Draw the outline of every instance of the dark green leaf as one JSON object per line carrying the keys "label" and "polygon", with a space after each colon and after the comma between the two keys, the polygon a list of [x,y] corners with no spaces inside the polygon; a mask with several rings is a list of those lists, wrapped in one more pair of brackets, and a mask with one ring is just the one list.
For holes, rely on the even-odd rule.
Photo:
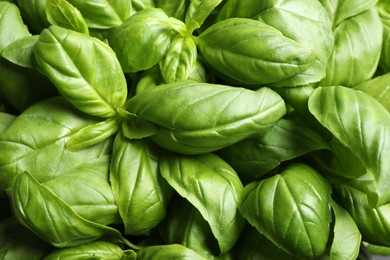
{"label": "dark green leaf", "polygon": [[169,259],[192,260],[203,260],[207,259],[196,253],[196,252],[181,245],[175,244],[171,244],[169,245],[162,245],[152,246],[146,247],[137,253],[137,260],[154,260]]}
{"label": "dark green leaf", "polygon": [[28,229],[19,223],[16,218],[12,217],[12,218],[5,219],[0,221],[0,258],[4,260],[24,259],[39,260],[44,256],[52,249],[50,245],[46,243],[38,237]]}
{"label": "dark green leaf", "polygon": [[281,119],[267,132],[263,135],[258,137],[245,140],[218,151],[218,154],[230,164],[235,169],[242,179],[250,181],[262,176],[279,165],[284,161],[290,160],[313,151],[323,149],[329,149],[327,143],[315,132],[293,121],[285,119]]}
{"label": "dark green leaf", "polygon": [[163,237],[166,244],[180,244],[188,248],[193,250],[207,258],[213,258],[220,254],[217,241],[211,231],[209,224],[204,219],[198,210],[190,203],[182,198],[176,197],[170,204],[167,217],[163,223],[159,225],[159,230],[162,237]]}

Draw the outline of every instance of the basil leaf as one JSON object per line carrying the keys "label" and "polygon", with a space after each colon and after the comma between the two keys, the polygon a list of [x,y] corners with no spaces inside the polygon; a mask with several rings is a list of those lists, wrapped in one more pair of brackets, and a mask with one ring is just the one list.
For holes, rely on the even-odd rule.
{"label": "basil leaf", "polygon": [[35,45],[38,41],[40,35],[35,35],[33,36],[28,36],[17,40],[7,45],[8,46],[2,50],[1,56],[11,62],[20,66],[32,69],[36,69],[36,61],[34,55],[34,49]]}
{"label": "basil leaf", "polygon": [[56,97],[42,102],[32,106],[16,118],[10,126],[0,136],[0,150],[8,152],[0,156],[0,191],[10,187],[16,175],[25,171],[33,173],[35,178],[42,182],[46,181],[54,177],[62,174],[82,163],[104,155],[110,153],[109,141],[101,143],[97,145],[83,150],[79,152],[72,152],[65,149],[65,143],[72,135],[80,129],[86,126],[97,122],[96,118],[89,117],[73,108],[67,101],[60,97]]}
{"label": "basil leaf", "polygon": [[290,160],[313,151],[323,149],[329,149],[327,143],[315,132],[293,121],[285,119],[281,119],[268,131],[263,135],[258,137],[245,140],[216,152],[237,171],[241,179],[247,181],[251,181],[262,176],[279,165],[284,161]]}
{"label": "basil leaf", "polygon": [[110,179],[112,188],[125,228],[125,234],[138,235],[145,234],[158,225],[166,215],[166,208],[172,192],[171,188],[161,176],[158,167],[158,154],[154,146],[144,140],[129,140],[120,133],[116,137],[114,144],[113,152],[110,169]]}
{"label": "basil leaf", "polygon": [[312,66],[316,63],[316,54],[308,46],[295,41],[285,36],[278,30],[261,21],[244,18],[231,18],[219,22],[212,25],[200,34],[196,39],[197,45],[202,56],[209,65],[228,78],[230,78],[242,84],[251,85],[257,85],[270,84],[277,85],[280,80],[285,86],[286,80],[303,72]]}
{"label": "basil leaf", "polygon": [[122,109],[119,109],[120,113],[122,116],[122,125],[121,129],[124,135],[125,136],[130,139],[140,139],[154,135],[157,131],[157,128],[151,123],[132,113],[127,112]]}
{"label": "basil leaf", "polygon": [[46,0],[16,0],[17,3],[24,18],[36,33],[38,33],[42,30],[50,25],[51,24],[47,21],[46,10]]}
{"label": "basil leaf", "polygon": [[171,39],[176,33],[176,26],[183,27],[179,30],[186,30],[184,23],[173,18],[169,18],[161,9],[155,8],[149,8],[140,11],[130,17],[121,25],[111,30],[108,36],[108,41],[110,45],[116,53],[124,71],[127,72],[135,72],[148,69],[152,67],[161,61],[170,45]]}
{"label": "basil leaf", "polygon": [[127,87],[125,78],[115,54],[108,45],[97,39],[84,34],[56,26],[51,26],[40,34],[39,40],[34,49],[35,56],[40,67],[48,76],[58,89],[72,104],[85,113],[101,117],[108,118],[116,115],[116,109],[124,104],[127,93]]}
{"label": "basil leaf", "polygon": [[209,224],[204,219],[198,210],[191,204],[182,198],[177,197],[171,202],[168,210],[168,214],[163,223],[159,225],[159,231],[166,244],[179,244],[193,250],[209,259],[214,258],[219,254],[219,250],[217,242],[211,231]]}
{"label": "basil leaf", "polygon": [[131,14],[131,10],[132,6],[131,4],[132,0],[91,0],[87,1],[79,0],[67,0],[69,3],[78,9],[84,18],[89,28],[94,28],[103,29],[115,27],[121,25]]}
{"label": "basil leaf", "polygon": [[0,258],[5,260],[8,259],[24,259],[39,260],[43,257],[51,250],[51,246],[43,241],[28,229],[19,223],[16,218],[12,217],[0,221]]}
{"label": "basil leaf", "polygon": [[181,245],[176,244],[166,245],[149,246],[144,248],[137,252],[137,260],[150,260],[171,259],[194,260],[203,260],[207,259],[196,253],[196,252]]}
{"label": "basil leaf", "polygon": [[83,127],[70,137],[70,138],[66,143],[66,149],[73,151],[78,151],[91,146],[99,143],[107,139],[119,131],[120,121],[118,118],[107,119],[107,120],[90,125]]}
{"label": "basil leaf", "polygon": [[383,25],[383,35],[382,48],[380,60],[380,67],[386,72],[390,72],[390,43],[389,45],[390,39],[390,9],[387,1],[381,0],[379,0],[376,6],[377,10],[378,10],[381,21]]}
{"label": "basil leaf", "polygon": [[374,74],[378,65],[381,52],[383,26],[378,14],[374,7],[366,11],[347,19],[338,25],[334,30],[335,45],[326,70],[326,77],[318,84],[321,86],[335,86],[340,85],[352,87],[370,79]]}
{"label": "basil leaf", "polygon": [[119,245],[110,242],[104,241],[96,241],[94,242],[88,243],[77,246],[66,248],[57,249],[53,251],[49,254],[44,257],[43,260],[66,259],[102,259],[109,260],[126,259],[136,259],[136,254],[134,251],[128,250],[125,253]]}
{"label": "basil leaf", "polygon": [[356,86],[354,89],[362,91],[370,95],[380,102],[390,113],[390,81],[390,73],[386,73],[386,74],[381,75],[374,78]]}
{"label": "basil leaf", "polygon": [[221,254],[225,253],[233,247],[239,236],[243,228],[244,222],[237,209],[239,196],[243,188],[242,184],[239,178],[232,168],[225,162],[217,156],[213,154],[207,154],[195,156],[187,156],[175,154],[160,156],[160,162],[159,160],[161,174],[168,182],[181,196],[185,198],[198,209],[205,220],[209,223],[212,232],[217,240]]}
{"label": "basil leaf", "polygon": [[241,195],[241,200],[239,205],[239,209],[241,213],[248,221],[251,225],[255,226],[258,231],[263,234],[276,245],[292,255],[303,258],[315,258],[320,256],[325,252],[330,230],[331,215],[330,204],[330,187],[326,180],[317,172],[312,168],[304,164],[296,163],[286,167],[284,171],[271,177],[255,182],[248,184]]}
{"label": "basil leaf", "polygon": [[108,235],[120,239],[121,235],[117,230],[85,219],[76,213],[70,206],[54,193],[51,189],[40,183],[30,174],[26,172],[17,175],[9,192],[14,212],[19,221],[26,226],[43,239],[49,243],[57,247],[67,247],[74,246],[94,241],[103,236]]}
{"label": "basil leaf", "polygon": [[27,27],[23,22],[18,6],[12,3],[4,2],[0,2],[0,35],[3,35],[0,39],[0,54],[4,48],[9,44],[17,40],[31,35]]}
{"label": "basil leaf", "polygon": [[[257,91],[223,85],[196,82],[192,81],[185,81],[158,86],[139,93],[130,99],[126,104],[126,110],[158,126],[158,132],[151,137],[155,142],[167,149],[186,154],[199,154],[217,150],[250,137],[261,134],[268,129],[285,114],[286,110],[284,101],[277,93],[268,88],[262,88]],[[173,97],[176,102],[171,102]]]}
{"label": "basil leaf", "polygon": [[79,10],[72,5],[66,0],[46,0],[46,12],[48,21],[53,25],[55,25],[76,31],[82,33],[89,34],[89,30],[87,24]]}
{"label": "basil leaf", "polygon": [[337,1],[333,0],[320,0],[321,4],[325,7],[331,18],[334,28],[336,28],[339,24],[348,19],[360,14],[365,11],[375,6],[378,0],[358,0],[354,1],[338,0]]}
{"label": "basil leaf", "polygon": [[[365,168],[365,171],[361,173],[361,177],[347,181],[347,185],[368,193],[370,204],[374,206],[382,205],[390,201],[390,193],[388,188],[390,181],[388,174],[390,170],[390,162],[388,159],[390,155],[390,115],[386,109],[377,101],[365,93],[348,88],[339,86],[340,87],[320,87],[316,89],[309,99],[309,110],[317,119],[324,126],[339,140],[339,142],[350,150]],[[345,169],[353,168],[352,162],[346,162]]]}
{"label": "basil leaf", "polygon": [[17,116],[10,114],[2,112],[0,112],[0,133],[4,132],[8,127],[17,117]]}
{"label": "basil leaf", "polygon": [[199,28],[214,9],[215,8],[223,1],[221,0],[192,0],[190,4],[187,9],[185,17],[185,22],[191,32]]}
{"label": "basil leaf", "polygon": [[87,220],[104,225],[120,223],[119,213],[109,181],[109,172],[110,156],[104,156],[89,162],[86,162],[70,170],[65,174],[61,175],[41,184],[43,186],[48,189],[70,207],[71,207],[73,211],[81,217]]}
{"label": "basil leaf", "polygon": [[373,244],[385,246],[390,246],[389,235],[390,237],[390,204],[386,204],[378,207],[371,207],[368,196],[365,193],[342,184],[337,184],[334,189],[335,199],[344,209],[346,209],[351,216],[358,227],[362,236],[362,240]]}
{"label": "basil leaf", "polygon": [[166,83],[169,83],[183,80],[187,80],[194,67],[197,56],[197,49],[195,43],[191,37],[185,37],[178,35],[173,38],[165,56],[160,64],[161,69],[161,73]]}
{"label": "basil leaf", "polygon": [[332,206],[333,212],[335,216],[335,222],[333,230],[334,234],[332,244],[330,250],[330,259],[347,259],[354,260],[358,258],[361,241],[361,235],[357,226],[353,219],[346,210],[333,201]]}
{"label": "basil leaf", "polygon": [[272,259],[278,259],[291,260],[295,259],[294,257],[281,249],[274,244],[252,226],[247,225],[234,249],[236,259],[254,260],[263,259],[271,260]]}

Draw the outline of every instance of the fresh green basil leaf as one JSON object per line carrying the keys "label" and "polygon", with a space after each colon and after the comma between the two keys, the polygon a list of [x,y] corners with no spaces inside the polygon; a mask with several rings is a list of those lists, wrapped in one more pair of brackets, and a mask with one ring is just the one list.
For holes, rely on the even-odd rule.
{"label": "fresh green basil leaf", "polygon": [[159,231],[166,244],[179,244],[193,250],[209,259],[213,259],[219,254],[219,250],[217,242],[211,231],[209,224],[204,219],[198,210],[194,206],[184,199],[178,197],[173,199],[170,204],[167,217],[163,223],[159,225]]}
{"label": "fresh green basil leaf", "polygon": [[27,27],[24,23],[21,16],[18,6],[12,3],[6,2],[0,2],[0,36],[1,34],[0,41],[0,54],[6,46],[11,43],[17,40],[31,35]]}
{"label": "fresh green basil leaf", "polygon": [[120,219],[118,209],[109,181],[109,174],[110,156],[104,156],[82,164],[69,170],[67,173],[54,178],[41,184],[48,189],[70,207],[71,207],[74,212],[83,218],[100,224],[105,225],[120,223]]}
{"label": "fresh green basil leaf", "polygon": [[161,156],[159,161],[161,174],[176,191],[198,209],[202,216],[209,224],[213,234],[217,240],[221,254],[225,253],[233,247],[239,236],[244,226],[244,222],[237,209],[239,197],[243,187],[239,178],[233,169],[217,155],[209,154],[194,156],[188,156],[176,154],[169,154]]}
{"label": "fresh green basil leaf", "polygon": [[134,251],[128,250],[126,252],[118,245],[110,242],[104,241],[96,241],[94,242],[88,243],[77,246],[66,248],[57,249],[53,251],[49,254],[44,257],[43,260],[68,259],[68,260],[87,259],[97,259],[114,260],[121,259],[136,260],[136,254]]}
{"label": "fresh green basil leaf", "polygon": [[169,83],[178,81],[187,80],[193,70],[194,66],[197,56],[197,49],[195,43],[191,37],[185,37],[178,35],[173,38],[165,56],[160,64],[161,69],[161,73],[166,83]]}
{"label": "fresh green basil leaf", "polygon": [[267,132],[263,135],[255,138],[247,139],[216,152],[236,170],[242,180],[248,181],[252,181],[264,175],[279,165],[284,161],[290,160],[316,150],[329,149],[328,145],[317,133],[302,125],[290,120],[285,119],[281,119]]}
{"label": "fresh green basil leaf", "polygon": [[180,20],[184,21],[187,10],[191,2],[191,0],[154,0],[156,7],[160,8],[170,17],[174,17]]}
{"label": "fresh green basil leaf", "polygon": [[387,73],[382,75],[375,77],[374,78],[356,86],[354,89],[362,91],[370,95],[380,102],[390,113],[390,73]]}
{"label": "fresh green basil leaf", "polygon": [[302,70],[296,75],[277,82],[277,86],[298,86],[320,81],[325,75],[327,62],[332,52],[334,44],[334,39],[332,29],[332,25],[328,14],[323,6],[317,1],[305,0],[297,2],[277,0],[266,0],[261,2],[250,0],[228,0],[223,6],[217,16],[217,21],[224,20],[235,17],[257,19],[278,30],[286,37],[312,49],[316,57],[316,61],[306,70]]}
{"label": "fresh green basil leaf", "polygon": [[[370,204],[373,206],[380,206],[390,201],[390,191],[388,188],[390,184],[390,180],[388,173],[390,170],[390,162],[388,159],[390,155],[390,114],[379,102],[367,94],[348,88],[339,86],[337,87],[320,87],[316,89],[309,99],[309,111],[316,117],[318,121],[330,131],[339,142],[350,150],[365,168],[365,172],[361,173],[361,177],[346,181],[350,186],[368,193]],[[349,165],[356,162],[346,162],[345,169],[350,168]]]}
{"label": "fresh green basil leaf", "polygon": [[377,68],[381,54],[382,42],[382,36],[383,26],[377,11],[372,7],[366,11],[343,21],[334,30],[335,46],[327,65],[326,76],[318,85],[325,86],[333,86],[340,85],[352,87],[370,79],[374,74]]}
{"label": "fresh green basil leaf", "polygon": [[379,0],[376,6],[377,9],[379,13],[379,15],[383,25],[383,35],[382,48],[380,62],[380,67],[386,72],[390,72],[390,8],[387,0]]}
{"label": "fresh green basil leaf", "polygon": [[268,239],[260,233],[252,226],[247,225],[234,249],[235,254],[236,258],[234,259],[257,260],[262,259],[266,260],[279,259],[287,260],[291,260],[295,259],[294,257],[281,249],[274,244]]}
{"label": "fresh green basil leaf", "polygon": [[72,5],[66,0],[46,0],[46,12],[48,21],[53,25],[55,25],[76,31],[85,34],[89,34],[88,26],[82,15],[79,10]]}
{"label": "fresh green basil leaf", "polygon": [[330,250],[330,259],[337,259],[354,260],[358,258],[361,241],[361,235],[359,230],[356,224],[353,219],[346,210],[336,203],[337,202],[332,201],[332,207],[335,218],[335,222],[333,230],[333,239],[332,244]]}
{"label": "fresh green basil leaf", "polygon": [[64,148],[66,141],[76,132],[86,126],[98,122],[96,118],[89,117],[75,109],[67,101],[60,97],[56,97],[42,102],[32,106],[16,118],[10,126],[0,136],[0,150],[8,152],[0,156],[0,191],[10,187],[16,175],[25,171],[33,173],[35,178],[42,182],[65,173],[76,166],[104,155],[110,153],[109,140],[78,152],[72,152]]}
{"label": "fresh green basil leaf", "polygon": [[353,1],[343,0],[320,0],[320,3],[325,7],[331,18],[334,29],[341,23],[346,20],[355,16],[375,6],[378,0],[357,0]]}
{"label": "fresh green basil leaf", "polygon": [[11,43],[2,51],[1,56],[5,59],[19,66],[28,68],[33,69],[37,68],[35,59],[34,54],[34,49],[35,45],[38,41],[40,35],[34,35],[32,36],[28,36],[17,40]]}
{"label": "fresh green basil leaf", "polygon": [[161,176],[158,167],[158,154],[154,146],[145,140],[129,140],[119,132],[115,139],[110,169],[110,179],[112,188],[125,228],[125,234],[135,235],[146,234],[152,229],[156,227],[162,220],[165,217],[167,205],[172,193],[172,189]]}
{"label": "fresh green basil leaf", "polygon": [[34,49],[35,56],[40,67],[48,76],[58,89],[72,104],[85,113],[96,116],[107,118],[117,115],[117,107],[122,106],[126,100],[127,92],[127,85],[123,72],[115,54],[108,45],[97,39],[90,36],[67,29],[56,26],[51,26],[40,34],[39,40]]}
{"label": "fresh green basil leaf", "polygon": [[157,131],[157,130],[156,126],[142,118],[132,113],[127,112],[121,109],[118,111],[120,111],[122,118],[122,125],[121,129],[125,137],[129,138],[130,139],[140,139],[154,135]]}
{"label": "fresh green basil leaf", "polygon": [[97,144],[107,139],[118,132],[120,128],[120,118],[112,118],[101,122],[86,126],[82,128],[72,135],[70,139],[66,143],[65,147],[69,150],[74,151],[78,151]]}
{"label": "fresh green basil leaf", "polygon": [[169,245],[162,245],[152,246],[146,247],[137,252],[137,260],[152,260],[169,259],[192,260],[205,260],[207,259],[198,254],[194,251],[183,246],[178,244],[171,244]]}
{"label": "fresh green basil leaf", "polygon": [[185,18],[185,22],[188,27],[189,27],[189,31],[191,32],[199,28],[210,14],[222,1],[223,0],[192,0],[186,12]]}
{"label": "fresh green basil leaf", "polygon": [[217,150],[250,137],[264,133],[287,112],[283,99],[275,92],[268,88],[262,88],[256,91],[229,86],[191,81],[183,81],[159,86],[141,92],[130,99],[126,104],[126,110],[158,126],[158,132],[151,137],[155,142],[167,149],[186,154],[199,154]]}
{"label": "fresh green basil leaf", "polygon": [[[121,25],[111,30],[108,39],[109,44],[116,53],[124,71],[127,72],[134,72],[149,69],[161,61],[169,47],[172,37],[177,33],[173,26],[174,18],[169,18],[161,9],[155,8],[149,8],[140,11],[133,15]],[[186,26],[181,22],[175,19],[176,23],[180,23],[182,27]]]}
{"label": "fresh green basil leaf", "polygon": [[363,241],[377,245],[390,246],[389,236],[390,238],[390,204],[386,204],[378,207],[371,207],[368,196],[364,193],[356,189],[346,186],[348,185],[337,184],[334,189],[335,199],[344,209],[346,209],[351,216],[358,227]]}
{"label": "fresh green basil leaf", "polygon": [[93,28],[105,29],[115,27],[121,25],[131,14],[132,4],[132,0],[91,0],[87,1],[81,0],[67,0],[69,3],[79,10],[82,15],[87,23],[88,27]]}
{"label": "fresh green basil leaf", "polygon": [[278,30],[261,21],[244,18],[230,18],[214,24],[201,33],[195,40],[202,56],[209,65],[225,76],[246,85],[260,85],[267,84],[278,85],[278,82],[287,80],[305,71],[316,63],[316,54],[308,46],[295,41],[285,36]]}
{"label": "fresh green basil leaf", "polygon": [[13,115],[8,113],[0,112],[0,133],[4,132],[8,127],[17,117],[18,116]]}
{"label": "fresh green basil leaf", "polygon": [[67,247],[74,246],[94,241],[105,235],[111,236],[119,240],[121,236],[119,232],[113,228],[96,223],[83,218],[79,215],[64,201],[53,192],[52,189],[38,182],[31,174],[25,172],[16,176],[12,186],[9,191],[9,195],[11,199],[12,205],[15,215],[22,224],[26,226],[43,239],[49,243],[57,247]]}
{"label": "fresh green basil leaf", "polygon": [[270,6],[265,10],[261,10],[261,13],[256,18],[280,31],[285,36],[297,42],[310,47],[316,55],[316,62],[309,68],[293,77],[278,83],[278,85],[285,86],[298,86],[320,81],[325,75],[328,60],[333,50],[334,44],[334,38],[330,19],[326,11],[319,2],[310,0],[305,0],[297,2],[289,1],[282,1],[268,0]]}
{"label": "fresh green basil leaf", "polygon": [[36,33],[40,33],[43,29],[48,27],[51,24],[47,21],[46,10],[46,0],[16,0],[17,3],[23,16],[23,17],[29,25],[34,31]]}
{"label": "fresh green basil leaf", "polygon": [[263,234],[276,245],[292,255],[302,258],[315,258],[320,256],[325,252],[329,234],[331,218],[330,199],[331,188],[325,179],[316,171],[307,165],[298,163],[287,166],[281,173],[265,179],[248,184],[241,195],[241,199],[239,207],[240,212],[248,221],[251,225],[255,226],[258,231]]}
{"label": "fresh green basil leaf", "polygon": [[12,217],[0,221],[0,258],[4,260],[20,259],[24,259],[39,260],[47,254],[52,249],[50,245],[46,243],[38,237],[28,229],[19,223],[16,218]]}

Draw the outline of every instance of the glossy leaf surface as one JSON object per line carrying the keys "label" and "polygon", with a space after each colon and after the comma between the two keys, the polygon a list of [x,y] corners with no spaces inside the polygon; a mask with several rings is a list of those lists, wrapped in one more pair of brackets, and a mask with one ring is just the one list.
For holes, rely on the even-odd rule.
{"label": "glossy leaf surface", "polygon": [[238,238],[244,225],[244,221],[239,213],[237,209],[239,197],[243,187],[241,182],[234,170],[225,162],[217,156],[212,154],[206,154],[204,155],[194,156],[172,155],[162,156],[160,163],[161,174],[167,181],[181,196],[185,198],[199,210],[203,217],[209,224],[214,235],[218,242],[221,253],[224,253],[231,249]]}
{"label": "glossy leaf surface", "polygon": [[40,67],[48,76],[58,89],[72,104],[85,113],[92,115],[106,118],[115,116],[117,107],[124,104],[127,94],[127,87],[125,78],[123,72],[115,54],[109,46],[101,41],[93,37],[67,29],[56,26],[51,26],[40,34],[39,40],[35,47],[34,53]]}
{"label": "glossy leaf surface", "polygon": [[159,126],[159,131],[152,137],[155,142],[167,149],[182,153],[193,154],[203,153],[217,150],[252,136],[259,135],[269,128],[284,115],[286,111],[285,104],[278,94],[268,88],[262,88],[257,91],[215,84],[187,81],[163,85],[137,94],[126,103],[126,109],[144,119]]}
{"label": "glossy leaf surface", "polygon": [[240,212],[248,221],[251,225],[255,226],[258,231],[263,234],[276,245],[286,251],[295,256],[305,258],[313,258],[321,256],[326,251],[326,245],[330,231],[331,214],[330,205],[330,186],[322,176],[312,168],[303,164],[290,164],[284,171],[271,177],[255,182],[248,184],[243,191],[239,208]]}
{"label": "glossy leaf surface", "polygon": [[[368,193],[370,204],[374,206],[382,205],[390,201],[390,193],[388,188],[390,181],[388,174],[390,170],[390,162],[388,159],[390,155],[390,114],[380,103],[365,93],[344,87],[323,87],[317,88],[309,99],[309,110],[317,119],[320,123],[326,127],[343,146],[347,147],[350,151],[359,161],[365,167],[365,171],[356,174],[362,176],[348,181],[347,185]],[[345,167],[353,169],[355,162],[345,161]],[[346,171],[347,175],[351,174]]]}

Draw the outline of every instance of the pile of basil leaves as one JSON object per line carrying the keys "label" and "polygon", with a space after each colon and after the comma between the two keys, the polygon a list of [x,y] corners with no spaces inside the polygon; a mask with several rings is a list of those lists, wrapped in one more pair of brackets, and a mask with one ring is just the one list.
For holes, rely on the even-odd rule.
{"label": "pile of basil leaves", "polygon": [[0,5],[0,213],[0,259],[351,259],[369,259],[372,254],[390,254],[390,0],[384,0],[143,0],[1,0]]}

